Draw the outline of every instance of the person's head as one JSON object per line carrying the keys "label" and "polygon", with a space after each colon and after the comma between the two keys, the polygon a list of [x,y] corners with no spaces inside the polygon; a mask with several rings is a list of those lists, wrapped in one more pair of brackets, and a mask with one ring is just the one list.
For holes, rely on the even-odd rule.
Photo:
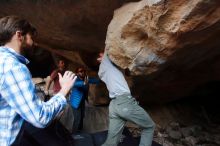
{"label": "person's head", "polygon": [[16,16],[7,16],[0,19],[0,45],[5,45],[13,41],[19,48],[27,48],[32,46],[33,44],[33,38],[31,38],[37,34],[37,33],[36,29],[26,20],[18,17]]}
{"label": "person's head", "polygon": [[59,59],[57,63],[57,66],[59,70],[63,71],[64,70],[66,66],[65,65],[65,61],[63,59]]}
{"label": "person's head", "polygon": [[84,79],[86,76],[86,69],[83,67],[79,67],[77,68],[76,68],[75,72],[78,77],[82,79]]}

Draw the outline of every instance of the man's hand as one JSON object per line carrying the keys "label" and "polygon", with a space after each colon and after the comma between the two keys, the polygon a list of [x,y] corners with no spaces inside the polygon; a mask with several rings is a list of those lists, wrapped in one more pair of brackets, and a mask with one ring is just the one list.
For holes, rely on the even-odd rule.
{"label": "man's hand", "polygon": [[97,58],[98,63],[101,63],[103,58],[104,54],[103,52],[100,52]]}
{"label": "man's hand", "polygon": [[77,77],[74,73],[70,71],[66,71],[63,76],[59,73],[58,72],[59,77],[59,81],[61,88],[62,89],[58,92],[64,95],[65,96],[66,96],[74,84]]}
{"label": "man's hand", "polygon": [[86,74],[84,81],[84,85],[87,85],[89,81],[89,79],[87,75]]}

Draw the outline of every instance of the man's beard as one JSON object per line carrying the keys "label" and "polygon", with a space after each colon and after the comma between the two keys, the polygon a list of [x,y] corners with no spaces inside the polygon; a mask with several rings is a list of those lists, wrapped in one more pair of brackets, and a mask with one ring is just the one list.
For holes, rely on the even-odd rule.
{"label": "man's beard", "polygon": [[30,54],[32,51],[33,53],[32,49],[33,51],[33,46],[35,45],[29,45],[27,42],[26,37],[25,37],[22,43],[21,48],[21,54],[24,55]]}

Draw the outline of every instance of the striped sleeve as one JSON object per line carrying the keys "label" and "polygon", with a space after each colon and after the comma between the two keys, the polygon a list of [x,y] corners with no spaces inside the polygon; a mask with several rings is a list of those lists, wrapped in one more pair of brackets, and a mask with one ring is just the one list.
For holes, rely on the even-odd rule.
{"label": "striped sleeve", "polygon": [[31,76],[29,71],[25,65],[20,63],[15,63],[10,69],[5,72],[4,77],[4,84],[2,92],[2,96],[15,111],[24,119],[37,127],[43,128],[44,127],[62,110],[66,104],[66,100],[64,96],[60,94],[55,95],[49,102],[44,102],[40,100],[40,98],[35,95],[35,87],[31,79]]}

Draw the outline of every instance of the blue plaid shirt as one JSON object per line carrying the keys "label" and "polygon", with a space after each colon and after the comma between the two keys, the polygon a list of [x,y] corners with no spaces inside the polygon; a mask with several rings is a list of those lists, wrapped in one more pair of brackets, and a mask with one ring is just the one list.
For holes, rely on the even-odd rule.
{"label": "blue plaid shirt", "polygon": [[23,121],[25,120],[37,127],[42,128],[46,126],[60,111],[64,108],[67,103],[65,98],[62,94],[57,94],[47,102],[41,101],[39,97],[36,96],[35,91],[35,86],[32,80],[31,75],[26,65],[28,61],[25,57],[20,55],[16,53],[13,49],[0,46],[0,146],[8,146],[12,144],[15,140],[21,128]]}

